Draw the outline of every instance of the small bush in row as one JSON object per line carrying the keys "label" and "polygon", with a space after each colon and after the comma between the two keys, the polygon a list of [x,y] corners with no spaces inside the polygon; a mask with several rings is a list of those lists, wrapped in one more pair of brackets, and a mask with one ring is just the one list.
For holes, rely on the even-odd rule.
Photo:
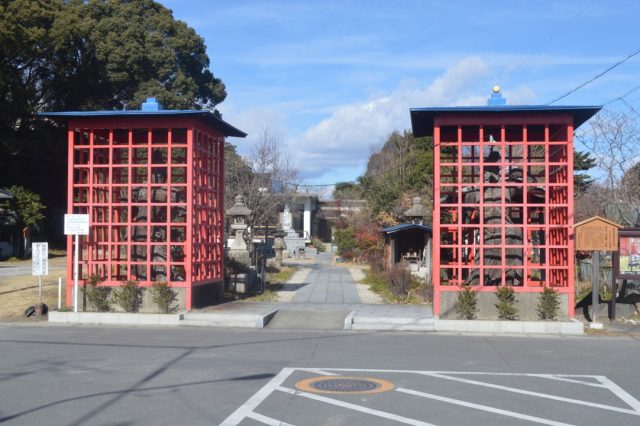
{"label": "small bush in row", "polygon": [[[138,312],[142,304],[144,289],[139,286],[137,281],[133,280],[124,281],[120,287],[113,287],[101,285],[102,279],[99,275],[93,275],[89,277],[88,284],[85,291],[87,299],[94,308],[100,312],[108,312],[111,308],[111,300],[126,312]],[[177,308],[171,305],[177,300],[177,293],[165,282],[156,282],[150,289],[153,302],[162,313],[171,313]]]}
{"label": "small bush in row", "polygon": [[142,304],[142,288],[138,287],[138,282],[133,280],[129,280],[124,282],[121,286],[114,288],[113,293],[113,301],[121,307],[126,312],[137,312]]}
{"label": "small bush in row", "polygon": [[[513,287],[505,286],[503,287],[498,287],[496,292],[497,302],[495,306],[498,312],[498,318],[505,320],[514,320],[518,319],[518,313],[516,305],[517,301]],[[544,320],[555,320],[558,315],[558,311],[560,307],[560,300],[558,292],[554,289],[550,287],[545,287],[539,297],[536,309],[539,319]],[[469,284],[465,284],[457,294],[456,311],[459,319],[475,319],[477,310],[477,295]]]}
{"label": "small bush in row", "polygon": [[89,302],[94,306],[96,310],[101,311],[110,311],[109,296],[111,292],[111,287],[102,286],[100,285],[101,281],[101,277],[98,275],[90,275],[88,282],[89,285],[86,289],[86,296]]}
{"label": "small bush in row", "polygon": [[477,297],[475,292],[474,292],[469,284],[467,284],[462,287],[462,290],[458,294],[456,306],[457,313],[458,315],[458,319],[465,319],[470,320],[475,319],[475,315],[477,310]]}
{"label": "small bush in row", "polygon": [[507,286],[497,287],[496,295],[498,299],[497,303],[494,305],[497,309],[498,313],[498,318],[505,320],[514,320],[518,319],[517,310],[515,305],[516,301],[515,293],[512,287]]}

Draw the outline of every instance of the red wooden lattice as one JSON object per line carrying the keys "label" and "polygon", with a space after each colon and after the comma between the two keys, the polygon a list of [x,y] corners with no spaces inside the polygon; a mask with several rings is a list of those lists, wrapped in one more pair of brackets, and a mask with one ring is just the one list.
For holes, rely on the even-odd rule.
{"label": "red wooden lattice", "polygon": [[434,246],[434,314],[439,314],[440,292],[457,291],[463,283],[475,286],[477,291],[495,291],[497,286],[510,285],[518,292],[540,292],[545,284],[569,295],[569,315],[573,316],[573,211],[573,117],[569,114],[481,114],[461,116],[443,113],[434,118],[434,211],[433,224]]}
{"label": "red wooden lattice", "polygon": [[[100,275],[106,285],[117,285],[128,279],[139,281],[142,286],[149,286],[156,282],[166,281],[173,287],[185,287],[185,308],[192,308],[192,287],[223,280],[223,213],[224,135],[196,120],[180,118],[119,118],[115,119],[70,119],[68,134],[68,207],[69,213],[88,213],[90,217],[90,234],[81,246],[79,275],[81,283],[94,273]],[[71,304],[73,281],[67,280],[67,305]],[[72,255],[68,255],[68,277],[72,276]],[[67,242],[68,253],[72,254],[73,244],[70,236]]]}

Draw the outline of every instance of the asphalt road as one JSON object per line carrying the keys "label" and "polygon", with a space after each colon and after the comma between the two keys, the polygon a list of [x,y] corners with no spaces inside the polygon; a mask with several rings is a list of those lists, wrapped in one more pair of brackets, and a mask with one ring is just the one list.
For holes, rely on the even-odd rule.
{"label": "asphalt road", "polygon": [[[0,278],[4,277],[23,276],[31,276],[32,272],[32,263],[30,259],[25,261],[11,262],[0,262]],[[66,258],[49,259],[49,274],[52,275],[58,274],[65,271],[66,266],[65,261]]]}
{"label": "asphalt road", "polygon": [[415,424],[460,425],[532,424],[621,425],[640,424],[640,370],[638,366],[639,340],[623,338],[561,337],[499,337],[377,332],[373,333],[181,328],[123,328],[43,325],[37,326],[0,325],[0,421],[5,424],[92,425],[226,424],[367,425]]}

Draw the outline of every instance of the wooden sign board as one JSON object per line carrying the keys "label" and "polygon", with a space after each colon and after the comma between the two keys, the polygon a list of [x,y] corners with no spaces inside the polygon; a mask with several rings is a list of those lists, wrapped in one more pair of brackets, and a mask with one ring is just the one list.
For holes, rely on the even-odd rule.
{"label": "wooden sign board", "polygon": [[575,250],[588,251],[618,251],[618,231],[621,227],[621,225],[601,217],[596,216],[574,225],[575,229],[574,237],[575,239]]}

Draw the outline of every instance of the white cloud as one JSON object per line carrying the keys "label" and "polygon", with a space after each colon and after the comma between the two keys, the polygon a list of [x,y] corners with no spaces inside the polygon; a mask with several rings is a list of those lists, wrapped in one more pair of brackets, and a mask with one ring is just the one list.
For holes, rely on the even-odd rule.
{"label": "white cloud", "polygon": [[[390,94],[370,99],[368,101],[341,106],[329,117],[314,125],[301,135],[288,141],[289,148],[300,167],[305,177],[312,178],[323,177],[328,180],[335,169],[352,167],[355,175],[361,172],[368,159],[371,146],[380,143],[393,130],[402,130],[410,127],[409,109],[416,107],[448,105],[474,105],[485,104],[489,91],[487,87],[486,96],[472,95],[475,87],[487,74],[487,66],[483,60],[476,56],[463,59],[447,69],[445,73],[425,87],[418,86],[415,81],[405,80]],[[520,97],[526,97],[525,90]]]}
{"label": "white cloud", "polygon": [[[279,135],[290,155],[301,171],[307,183],[327,184],[352,179],[363,173],[372,147],[381,143],[391,131],[410,128],[410,107],[484,105],[490,92],[488,65],[479,56],[469,56],[452,65],[429,85],[422,86],[412,79],[402,80],[394,90],[388,93],[377,92],[365,101],[336,106],[325,112],[330,115],[296,135],[292,136],[291,122],[300,119],[300,115],[314,103],[305,106],[299,102],[286,102],[262,104],[243,110],[232,103],[226,102],[220,106],[225,119],[249,134],[247,140],[231,140],[242,154],[246,154],[254,140],[267,128]],[[536,96],[532,90],[524,85],[504,92],[510,104],[530,104],[535,102]]]}

